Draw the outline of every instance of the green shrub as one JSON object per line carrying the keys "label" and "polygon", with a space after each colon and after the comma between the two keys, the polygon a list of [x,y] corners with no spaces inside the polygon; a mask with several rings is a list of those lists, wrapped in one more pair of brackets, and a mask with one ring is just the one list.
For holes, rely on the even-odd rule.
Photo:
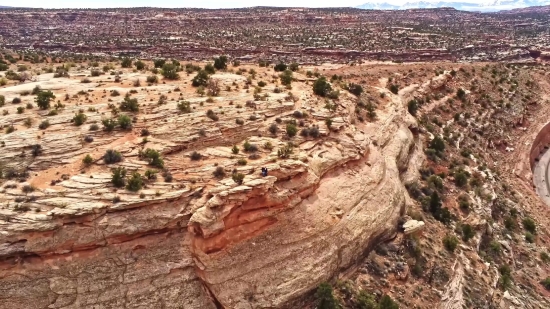
{"label": "green shrub", "polygon": [[82,161],[85,165],[89,165],[93,163],[93,158],[89,155],[91,154],[87,154],[83,159]]}
{"label": "green shrub", "polygon": [[202,157],[203,156],[199,153],[195,151],[190,155],[191,160],[196,161],[200,160]]}
{"label": "green shrub", "polygon": [[232,179],[233,179],[235,183],[240,184],[238,185],[242,184],[244,179],[245,175],[241,173],[233,173],[232,175]]}
{"label": "green shrub", "polygon": [[389,88],[390,91],[394,94],[398,94],[399,89],[398,85],[394,84],[391,84]]}
{"label": "green shrub", "polygon": [[408,110],[411,115],[416,116],[418,108],[419,108],[418,103],[416,100],[410,100],[408,103]]}
{"label": "green shrub", "polygon": [[243,148],[245,152],[256,152],[258,149],[257,145],[253,144],[252,144],[247,140],[246,140],[243,145]]}
{"label": "green shrub", "polygon": [[50,104],[51,100],[56,98],[55,97],[54,95],[51,91],[47,90],[49,91],[40,91],[37,95],[35,99],[37,106],[41,109],[45,110],[50,108]]}
{"label": "green shrub", "polygon": [[227,60],[228,62],[227,56],[223,55],[214,59],[214,68],[218,70],[225,70],[227,67]]}
{"label": "green shrub", "polygon": [[315,297],[317,301],[317,309],[339,309],[340,306],[337,300],[333,294],[333,290],[331,285],[325,282],[320,284],[315,294]]}
{"label": "green shrub", "polygon": [[124,186],[126,182],[126,169],[123,167],[118,167],[111,170],[112,174],[111,182],[114,186],[119,188]]}
{"label": "green shrub", "polygon": [[462,88],[460,88],[457,90],[456,97],[462,101],[466,100],[465,99],[466,93]]}
{"label": "green shrub", "polygon": [[171,80],[178,80],[180,77],[177,70],[177,66],[171,63],[165,63],[162,67],[162,74],[164,78]]}
{"label": "green shrub", "polygon": [[535,238],[533,234],[529,232],[526,232],[525,234],[525,238],[528,243],[533,243],[535,240]]}
{"label": "green shrub", "polygon": [[35,157],[41,154],[42,153],[42,149],[41,145],[37,144],[33,145],[32,144],[32,148],[31,152],[34,157]]}
{"label": "green shrub", "polygon": [[467,224],[463,224],[461,227],[462,231],[462,239],[466,242],[468,241],[475,236],[475,233],[471,225]]}
{"label": "green shrub", "polygon": [[368,102],[366,106],[367,113],[367,117],[371,120],[373,120],[375,119],[377,115],[376,113],[376,109],[375,105],[371,102]]}
{"label": "green shrub", "polygon": [[497,243],[499,242],[492,240],[489,244],[489,248],[491,253],[496,255],[500,255],[501,251],[502,251],[500,243]]}
{"label": "green shrub", "polygon": [[510,267],[505,264],[499,267],[500,278],[499,279],[499,284],[502,289],[505,290],[509,289],[511,285],[512,280],[511,271]]}
{"label": "green shrub", "polygon": [[361,85],[356,84],[352,83],[350,83],[349,85],[348,83],[347,89],[349,92],[357,96],[359,96],[363,93],[363,89]]}
{"label": "green shrub", "polygon": [[[109,132],[114,130],[114,129],[117,125],[118,124],[117,120],[113,119],[102,119],[102,123],[104,127],[104,130]],[[89,128],[92,129],[92,127]]]}
{"label": "green shrub", "polygon": [[38,85],[34,87],[31,93],[32,95],[36,95],[42,90],[40,86]]}
{"label": "green shrub", "polygon": [[21,190],[22,190],[23,193],[27,194],[35,191],[36,189],[36,188],[30,185],[24,185]]}
{"label": "green shrub", "polygon": [[204,70],[206,73],[210,75],[215,73],[216,72],[215,67],[211,64],[209,63],[205,65]]}
{"label": "green shrub", "polygon": [[147,160],[149,165],[159,168],[163,168],[164,166],[164,162],[159,152],[156,150],[148,148],[142,154]]}
{"label": "green shrub", "polygon": [[130,68],[132,65],[132,60],[130,58],[126,57],[124,57],[121,62],[121,66],[124,68]]}
{"label": "green shrub", "polygon": [[155,68],[159,68],[163,67],[163,66],[166,62],[166,60],[164,59],[158,59],[154,60],[154,66]]}
{"label": "green shrub", "polygon": [[220,166],[217,166],[213,173],[214,177],[219,178],[219,179],[224,178],[226,174],[224,168]]}
{"label": "green shrub", "polygon": [[428,148],[435,150],[437,152],[442,153],[445,149],[445,143],[443,139],[439,136],[435,136],[430,142]]}
{"label": "green shrub", "polygon": [[186,101],[182,101],[177,104],[177,108],[183,113],[191,113],[191,109],[190,102]]}
{"label": "green shrub", "polygon": [[455,184],[459,187],[464,187],[467,185],[468,181],[468,176],[467,172],[463,171],[459,171],[454,174],[454,176]]}
{"label": "green shrub", "polygon": [[291,123],[288,123],[286,126],[286,132],[289,137],[294,137],[297,133],[298,129],[295,124]]}
{"label": "green shrub", "polygon": [[208,73],[204,70],[199,70],[196,75],[192,80],[192,86],[194,87],[198,87],[203,86],[203,87],[207,86],[209,78],[210,78]]}
{"label": "green shrub", "polygon": [[374,296],[368,293],[363,290],[361,290],[357,296],[357,303],[360,309],[379,309],[379,307]]}
{"label": "green shrub", "polygon": [[319,77],[313,84],[313,90],[315,94],[324,97],[328,95],[328,94],[332,92],[332,88],[330,83],[328,82],[327,81],[325,77]]}
{"label": "green shrub", "polygon": [[279,158],[285,159],[289,158],[293,151],[293,147],[292,144],[288,143],[285,147],[278,149],[277,154]]}
{"label": "green shrub", "polygon": [[49,121],[47,120],[45,120],[41,122],[38,127],[39,127],[39,129],[43,130],[49,127],[50,125]]}
{"label": "green shrub", "polygon": [[389,296],[388,295],[384,295],[381,299],[379,305],[379,309],[399,309],[399,305]]}
{"label": "green shrub", "polygon": [[136,192],[140,190],[142,190],[141,189],[143,185],[143,180],[141,176],[138,172],[134,172],[132,175],[127,181],[126,189],[130,191]]}
{"label": "green shrub", "polygon": [[524,229],[533,234],[536,234],[536,224],[532,218],[528,217],[527,217],[523,219],[523,225]]}
{"label": "green shrub", "polygon": [[122,156],[120,152],[110,149],[108,149],[105,153],[103,157],[105,164],[111,164],[116,163],[122,161]]}
{"label": "green shrub", "polygon": [[416,182],[411,182],[405,183],[405,187],[407,190],[409,194],[413,199],[418,200],[423,196],[423,193],[419,186],[418,182],[414,181]]}
{"label": "green shrub", "polygon": [[237,163],[239,165],[243,166],[247,164],[247,160],[246,159],[242,159],[242,158],[238,160]]}
{"label": "green shrub", "polygon": [[452,216],[450,212],[446,207],[442,207],[442,205],[441,200],[437,191],[433,191],[429,199],[428,198],[428,203],[429,211],[431,212],[435,219],[445,224],[447,224],[451,222],[452,218]]}
{"label": "green shrub", "polygon": [[547,277],[547,278],[541,281],[540,283],[543,285],[545,289],[550,291],[550,277]]}
{"label": "green shrub", "polygon": [[75,125],[78,126],[82,125],[85,121],[86,121],[87,117],[84,113],[76,113],[72,120]]}
{"label": "green shrub", "polygon": [[293,75],[292,71],[289,70],[285,70],[284,72],[279,75],[280,81],[281,79],[281,84],[286,86],[290,86],[293,80]]}
{"label": "green shrub", "polygon": [[451,235],[446,235],[443,240],[443,243],[446,249],[451,252],[454,252],[457,246],[459,241],[458,240],[455,236]]}
{"label": "green shrub", "polygon": [[135,65],[137,70],[143,70],[145,67],[145,63],[140,60],[139,60],[133,64]]}
{"label": "green shrub", "polygon": [[139,106],[138,102],[136,98],[130,98],[129,96],[125,96],[123,103],[122,101],[120,105],[120,110],[125,111],[138,112],[139,110]]}
{"label": "green shrub", "polygon": [[151,75],[146,78],[147,83],[151,84],[155,84],[158,83],[158,76],[156,75]]}
{"label": "green shrub", "polygon": [[458,197],[458,200],[459,206],[462,210],[466,211],[469,210],[470,207],[469,198],[467,195],[463,194]]}
{"label": "green shrub", "polygon": [[234,145],[231,150],[232,150],[233,155],[234,154],[238,154],[239,152],[239,148],[235,145]]}
{"label": "green shrub", "polygon": [[277,64],[274,67],[274,71],[278,72],[282,72],[286,70],[287,70],[287,65],[281,62]]}
{"label": "green shrub", "polygon": [[427,178],[427,182],[430,187],[439,191],[443,190],[444,187],[442,178],[436,175],[432,175]]}
{"label": "green shrub", "polygon": [[121,128],[126,130],[127,129],[131,129],[132,127],[132,119],[127,115],[119,115],[117,122],[120,127]]}

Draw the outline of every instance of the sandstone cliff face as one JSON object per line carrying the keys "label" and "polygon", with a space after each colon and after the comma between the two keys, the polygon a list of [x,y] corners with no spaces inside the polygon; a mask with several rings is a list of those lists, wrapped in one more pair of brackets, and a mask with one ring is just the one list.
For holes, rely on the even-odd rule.
{"label": "sandstone cliff face", "polygon": [[[142,146],[134,132],[94,133],[96,141],[89,145],[78,140],[82,134],[65,131],[76,107],[68,106],[56,119],[64,119],[41,139],[45,156],[18,159],[14,154],[26,149],[38,130],[20,128],[15,135],[0,135],[9,151],[0,156],[3,164],[13,167],[28,166],[33,172],[28,182],[37,187],[34,192],[22,194],[20,184],[10,181],[4,183],[0,195],[3,205],[0,210],[0,308],[290,308],[321,282],[354,265],[376,241],[392,236],[408,197],[401,179],[418,150],[409,127],[416,125],[400,98],[383,89],[388,98],[374,122],[362,123],[354,119],[355,98],[344,93],[334,114],[322,109],[323,103],[310,94],[311,85],[293,83],[293,93],[299,93],[296,100],[282,103],[283,95],[272,94],[267,101],[258,102],[256,109],[244,109],[242,113],[224,103],[229,100],[244,103],[247,95],[243,90],[216,100],[225,112],[220,122],[204,122],[205,107],[190,99],[197,109],[190,114],[174,115],[176,102],[160,105],[144,101],[134,129],[151,128],[152,136],[145,147],[159,149],[164,155],[167,169],[175,176],[172,184],[159,180],[148,184],[141,194],[112,189],[107,167],[98,161],[92,168],[81,168],[80,163],[84,153],[92,153],[97,158],[107,149],[117,148],[126,158],[119,164],[131,171],[145,169],[147,164],[136,156]],[[275,117],[289,119],[294,109],[307,111],[310,115],[306,122],[320,125],[321,139],[294,137],[294,150],[290,158],[277,158],[277,150],[286,144],[282,135],[270,136],[266,129]],[[229,146],[246,141],[259,145],[270,142],[274,150],[260,149],[260,157],[235,169],[246,175],[242,184],[235,183],[230,176],[218,180],[211,175],[216,166],[231,170],[237,158],[245,158],[246,154],[232,155]],[[218,78],[227,85],[244,80],[235,74],[221,74]],[[256,115],[267,121],[247,121],[243,127],[235,126],[235,119]],[[190,162],[187,155],[194,150],[200,151],[204,159],[197,163]],[[67,174],[64,181],[47,185],[61,174]],[[269,168],[269,176],[260,177],[260,166]],[[324,118],[334,119],[331,128],[325,127]],[[61,150],[61,161],[48,160]],[[59,146],[48,146],[47,140],[58,140]],[[196,133],[202,126],[207,135]],[[119,197],[121,201],[113,204],[113,197]]]}

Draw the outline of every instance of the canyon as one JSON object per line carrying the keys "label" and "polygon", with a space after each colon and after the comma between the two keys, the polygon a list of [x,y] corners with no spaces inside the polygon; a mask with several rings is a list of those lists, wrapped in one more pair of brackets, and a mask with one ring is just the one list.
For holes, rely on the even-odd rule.
{"label": "canyon", "polygon": [[[544,203],[537,195],[532,181],[534,164],[546,144],[549,70],[543,61],[535,64],[497,63],[460,64],[445,62],[421,63],[301,64],[292,71],[249,63],[235,64],[208,73],[205,87],[194,85],[208,62],[195,62],[184,65],[168,61],[157,70],[155,62],[143,59],[144,68],[134,69],[137,59],[124,59],[64,63],[55,69],[51,59],[38,65],[24,60],[9,68],[27,67],[33,78],[22,82],[12,78],[1,87],[0,146],[1,187],[0,194],[0,308],[315,308],[315,291],[323,282],[333,282],[335,298],[346,308],[359,308],[359,289],[379,297],[389,294],[403,308],[507,308],[547,308],[548,291],[538,283],[550,273],[544,255],[549,235]],[[49,90],[54,97],[47,108],[37,106]],[[177,68],[175,77],[166,74],[172,64]],[[502,270],[505,264],[515,270],[511,275]],[[124,170],[122,187],[115,179]],[[332,89],[319,94],[318,85]],[[459,244],[451,247],[452,236]],[[286,83],[284,73],[293,77]]]}

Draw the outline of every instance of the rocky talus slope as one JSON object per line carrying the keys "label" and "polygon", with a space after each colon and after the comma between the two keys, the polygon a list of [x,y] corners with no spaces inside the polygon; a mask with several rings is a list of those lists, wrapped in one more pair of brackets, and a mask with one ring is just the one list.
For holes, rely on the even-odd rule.
{"label": "rocky talus slope", "polygon": [[[401,178],[416,178],[419,147],[411,130],[417,124],[399,97],[382,88],[371,88],[376,93],[387,93],[373,122],[357,122],[355,111],[357,98],[342,91],[334,111],[326,110],[324,100],[314,95],[305,75],[294,73],[302,82],[293,82],[291,95],[273,92],[274,82],[269,82],[262,92],[270,94],[265,100],[253,101],[244,76],[228,73],[213,74],[224,91],[209,102],[188,85],[191,77],[156,85],[133,87],[135,79],[146,79],[139,73],[124,72],[120,84],[107,80],[107,76],[91,77],[91,83],[74,83],[75,77],[52,80],[51,74],[42,74],[36,82],[0,88],[0,93],[6,96],[8,114],[0,116],[1,126],[14,125],[15,132],[0,134],[0,163],[4,170],[27,171],[29,178],[2,180],[0,192],[0,308],[297,308],[305,295],[327,280],[356,264],[378,241],[392,237],[409,199]],[[174,178],[169,182],[160,176],[136,193],[112,187],[110,168],[119,166],[142,173],[149,168],[138,152],[148,148],[158,150],[164,158],[165,172]],[[125,93],[132,89],[138,90],[131,96],[139,101],[139,112],[129,113],[134,119],[133,130],[89,131],[90,125],[114,114],[108,94],[114,90]],[[18,115],[12,100],[21,90],[32,89],[37,85],[52,89],[57,98],[70,97],[56,116],[35,108]],[[319,127],[320,137],[286,136],[285,122],[304,121],[304,127]],[[119,150],[125,159],[107,166],[101,158],[107,149]],[[76,127],[70,120],[80,110],[88,116],[85,124]],[[191,113],[178,112],[177,103],[183,98],[190,102]],[[277,156],[289,141],[295,146],[288,157]],[[252,155],[243,151],[245,140],[259,149]],[[245,175],[242,184],[235,182],[230,175],[234,170]],[[269,80],[271,74],[256,68],[259,79]],[[90,166],[81,164],[86,153],[95,159]],[[40,130],[37,124],[46,119],[51,123],[47,130]],[[219,166],[225,170],[225,176],[214,178],[213,173]],[[207,110],[213,110],[219,117],[218,121],[207,118]],[[139,136],[142,128],[151,132],[146,141]],[[272,134],[267,128],[280,122],[277,134]],[[261,177],[260,167],[268,167],[268,177]],[[22,105],[32,102],[34,96],[24,96]],[[308,116],[298,120],[295,111],[306,112]],[[202,155],[200,160],[191,160],[194,150]],[[230,149],[236,144],[241,150],[237,155]],[[238,159],[249,159],[246,165],[237,164]],[[34,125],[28,127],[23,124],[29,117]],[[329,128],[324,121],[328,118],[333,120]],[[123,100],[112,96],[114,104]],[[159,104],[159,95],[167,98]]]}

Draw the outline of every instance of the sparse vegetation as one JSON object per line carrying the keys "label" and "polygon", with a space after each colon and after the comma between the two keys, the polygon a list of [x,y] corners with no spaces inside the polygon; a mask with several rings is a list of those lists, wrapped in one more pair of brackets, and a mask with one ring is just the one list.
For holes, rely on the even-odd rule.
{"label": "sparse vegetation", "polygon": [[122,156],[120,152],[110,149],[108,149],[105,153],[103,157],[105,164],[110,164],[117,163],[121,161],[122,161]]}
{"label": "sparse vegetation", "polygon": [[47,91],[40,91],[37,95],[36,99],[35,100],[39,108],[44,110],[50,108],[50,104],[51,100],[56,98],[54,94],[50,91],[49,90]]}
{"label": "sparse vegetation", "polygon": [[233,173],[232,176],[233,181],[238,184],[242,184],[244,179],[245,175],[241,173]]}
{"label": "sparse vegetation", "polygon": [[226,174],[224,168],[219,166],[217,166],[213,173],[214,177],[218,178],[219,179],[224,178]]}
{"label": "sparse vegetation", "polygon": [[148,148],[139,155],[144,158],[148,161],[148,164],[154,167],[160,168],[164,168],[164,161],[160,153],[156,150]]}
{"label": "sparse vegetation", "polygon": [[320,284],[315,294],[315,298],[317,299],[317,309],[339,309],[340,305],[338,301],[333,294],[333,290],[331,285],[325,282]]}
{"label": "sparse vegetation", "polygon": [[443,239],[443,243],[446,249],[451,252],[454,252],[458,244],[458,239],[454,236],[450,235],[446,235]]}
{"label": "sparse vegetation", "polygon": [[128,178],[127,182],[126,189],[133,192],[136,192],[142,189],[143,185],[143,180],[141,174],[137,172],[134,172],[130,178]]}
{"label": "sparse vegetation", "polygon": [[192,152],[190,156],[191,160],[196,161],[201,160],[202,156],[201,154],[195,151],[193,152]]}
{"label": "sparse vegetation", "polygon": [[93,163],[93,159],[90,154],[87,154],[83,159],[82,161],[84,163],[82,164],[89,165]]}
{"label": "sparse vegetation", "polygon": [[114,186],[119,188],[124,186],[126,183],[126,178],[125,180],[126,174],[126,169],[123,167],[118,167],[111,170],[112,174],[111,178],[111,182]]}
{"label": "sparse vegetation", "polygon": [[126,96],[123,101],[123,102],[120,103],[120,110],[124,111],[137,112],[139,111],[139,106],[138,102],[136,98],[131,98],[128,96]]}
{"label": "sparse vegetation", "polygon": [[295,124],[291,123],[288,123],[286,126],[286,132],[289,137],[294,137],[297,133],[298,129]]}
{"label": "sparse vegetation", "polygon": [[75,115],[72,120],[73,123],[77,126],[83,125],[86,120],[87,120],[87,116],[83,113],[80,112],[76,114]]}
{"label": "sparse vegetation", "polygon": [[327,96],[332,92],[332,88],[331,84],[327,81],[325,77],[320,77],[314,82],[313,86],[313,90],[315,94],[323,97]]}

